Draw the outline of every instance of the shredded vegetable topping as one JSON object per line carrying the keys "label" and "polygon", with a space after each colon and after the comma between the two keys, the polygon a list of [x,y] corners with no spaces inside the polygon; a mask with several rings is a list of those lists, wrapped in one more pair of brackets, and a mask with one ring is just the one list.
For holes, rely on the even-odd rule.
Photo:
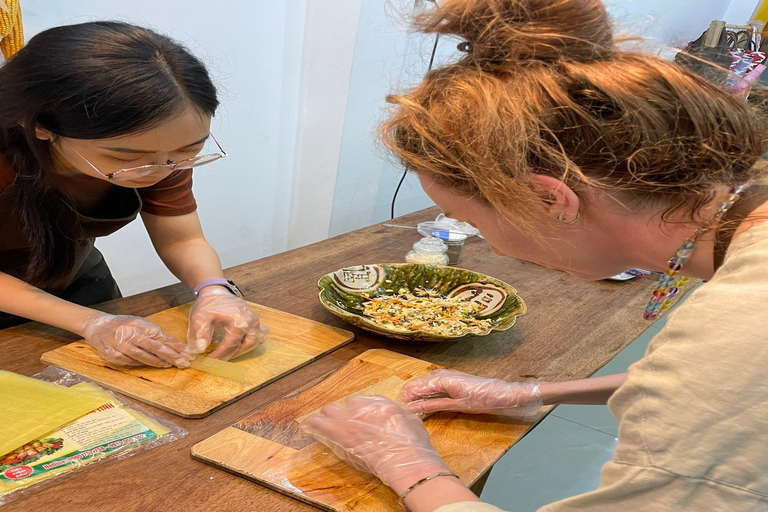
{"label": "shredded vegetable topping", "polygon": [[448,298],[432,290],[418,289],[411,292],[401,288],[397,294],[368,297],[364,305],[364,314],[377,324],[388,329],[403,331],[414,331],[419,330],[440,336],[461,336],[469,334],[485,334],[492,321],[477,319],[474,315],[483,310],[483,306],[458,298]]}

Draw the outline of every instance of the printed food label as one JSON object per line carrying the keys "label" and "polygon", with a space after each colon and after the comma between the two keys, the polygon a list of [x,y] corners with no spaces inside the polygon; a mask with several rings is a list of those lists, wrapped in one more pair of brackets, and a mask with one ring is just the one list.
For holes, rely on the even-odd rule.
{"label": "printed food label", "polygon": [[24,478],[28,476],[33,473],[33,468],[25,465],[26,466],[18,466],[10,468],[5,471],[3,475],[4,476],[9,479],[19,479]]}
{"label": "printed food label", "polygon": [[12,452],[0,457],[0,497],[13,491],[97,460],[112,452],[129,448],[137,444],[157,437],[158,434],[116,403],[108,403],[103,406],[43,437],[28,443]]}

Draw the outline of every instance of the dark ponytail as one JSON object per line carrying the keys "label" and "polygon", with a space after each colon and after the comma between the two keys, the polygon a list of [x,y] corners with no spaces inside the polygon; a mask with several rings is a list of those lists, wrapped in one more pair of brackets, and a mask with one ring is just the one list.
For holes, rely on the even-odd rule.
{"label": "dark ponytail", "polygon": [[17,174],[23,234],[31,250],[25,279],[40,286],[70,272],[74,264],[75,245],[80,235],[74,203],[69,196],[55,187],[53,165],[48,142],[37,139],[34,131],[38,125],[57,135],[82,139],[108,138],[149,129],[168,121],[189,106],[212,117],[218,105],[215,88],[203,64],[185,48],[169,38],[144,28],[120,22],[94,22],[53,28],[38,34],[0,69],[0,151]]}

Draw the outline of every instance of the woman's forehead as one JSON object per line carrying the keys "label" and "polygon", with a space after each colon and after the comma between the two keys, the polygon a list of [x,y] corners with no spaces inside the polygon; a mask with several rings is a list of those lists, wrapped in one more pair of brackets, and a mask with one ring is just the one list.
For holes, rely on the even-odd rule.
{"label": "woman's forehead", "polygon": [[169,120],[151,128],[137,132],[113,137],[92,140],[90,144],[103,148],[122,148],[148,152],[161,152],[179,149],[196,143],[209,136],[211,117],[189,110]]}

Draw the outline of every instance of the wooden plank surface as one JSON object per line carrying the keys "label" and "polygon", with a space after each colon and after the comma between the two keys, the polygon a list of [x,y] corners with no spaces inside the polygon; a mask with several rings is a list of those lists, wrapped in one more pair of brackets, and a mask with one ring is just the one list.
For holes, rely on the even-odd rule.
{"label": "wooden plank surface", "polygon": [[[343,267],[367,263],[399,262],[420,236],[415,230],[391,228],[378,224],[293,250],[226,269],[227,277],[236,281],[249,300],[273,308],[349,330],[356,333],[356,340],[202,419],[185,419],[152,407],[152,411],[189,430],[187,438],[121,460],[101,462],[2,508],[2,512],[26,512],[30,510],[55,510],[63,512],[100,512],[114,509],[116,496],[123,512],[178,510],[186,512],[232,511],[311,512],[316,508],[190,458],[190,448],[260,408],[345,365],[350,360],[371,348],[384,348],[442,366],[485,376],[511,380],[532,377],[557,381],[590,376],[651,325],[642,319],[642,313],[656,282],[641,278],[624,282],[589,282],[512,258],[494,255],[485,241],[474,237],[467,241],[460,266],[493,276],[514,285],[528,306],[528,311],[511,330],[453,343],[413,343],[388,339],[354,328],[327,312],[317,300],[317,278]],[[76,335],[34,322],[0,331],[0,368],[29,376],[43,369],[40,355],[77,339]],[[103,304],[97,308],[112,313],[145,316],[194,300],[188,288],[178,284]],[[425,220],[433,220],[440,211],[435,207],[397,218],[393,223],[413,226]]]}
{"label": "wooden plank surface", "polygon": [[[187,418],[203,417],[291,372],[352,340],[355,336],[351,332],[253,303],[247,305],[270,330],[268,341],[250,352],[229,362],[208,361],[236,375],[244,376],[243,380],[223,377],[192,368],[182,369],[177,368],[125,367],[110,364],[101,358],[95,349],[83,341],[74,342],[43,354],[41,358],[42,362],[76,372],[108,388],[162,409]],[[161,327],[164,331],[180,340],[186,339],[190,302],[146,317]]]}
{"label": "wooden plank surface", "polygon": [[[310,387],[276,401],[191,448],[193,457],[330,512],[393,512],[402,510],[394,493],[373,476],[356,470],[342,462],[325,447],[300,430],[298,421],[322,406],[353,394],[380,394],[395,399],[403,383],[439,367],[431,363],[382,349],[374,349],[357,356],[341,368]],[[450,468],[469,486],[480,477],[528,428],[530,424],[496,416],[440,413],[425,419],[425,426],[433,443]]]}

